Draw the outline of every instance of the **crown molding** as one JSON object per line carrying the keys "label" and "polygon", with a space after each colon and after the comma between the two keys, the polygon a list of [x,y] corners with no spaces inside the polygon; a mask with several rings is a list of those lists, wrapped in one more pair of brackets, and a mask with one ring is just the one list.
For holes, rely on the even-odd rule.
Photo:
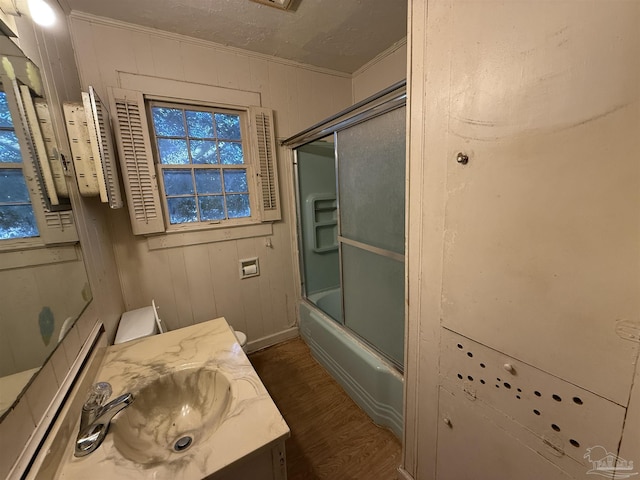
{"label": "crown molding", "polygon": [[234,54],[238,54],[287,66],[304,69],[315,72],[343,78],[353,79],[352,74],[315,66],[260,53],[224,45],[210,41],[196,38],[184,35],[121,21],[73,10],[69,15],[69,20],[78,20],[100,25],[124,29],[141,33],[158,36],[167,39],[203,47],[208,48],[212,48]]}
{"label": "crown molding", "polygon": [[395,52],[399,49],[403,47],[407,44],[407,37],[405,37],[398,41],[385,50],[380,53],[373,58],[358,69],[352,74],[352,78],[355,78],[363,73]]}

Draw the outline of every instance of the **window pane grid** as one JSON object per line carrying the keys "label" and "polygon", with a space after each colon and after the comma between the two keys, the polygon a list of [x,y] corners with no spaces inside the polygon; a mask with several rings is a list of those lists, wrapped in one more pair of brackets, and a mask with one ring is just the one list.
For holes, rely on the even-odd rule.
{"label": "window pane grid", "polygon": [[[171,223],[205,222],[206,221],[250,217],[249,195],[246,169],[225,169],[218,167],[212,167],[197,169],[188,167],[179,169],[172,167],[162,169],[164,173],[165,195],[169,204],[173,206],[170,210]],[[219,190],[215,192],[209,192],[205,186],[198,187],[199,182],[196,176],[196,171],[203,172],[212,171],[221,173]],[[168,185],[167,180],[174,171],[190,172],[190,185],[186,186],[186,191],[179,193],[174,191],[174,185]],[[222,211],[211,218],[211,214],[203,213],[203,204],[211,205],[217,203],[216,211]],[[233,173],[234,178],[224,177],[224,171]],[[229,206],[230,202],[234,208],[230,211]],[[187,210],[191,212],[191,216],[187,215]],[[219,202],[213,202],[219,198]],[[183,199],[180,203],[179,199]]]}
{"label": "window pane grid", "polygon": [[[167,165],[210,163],[206,161],[202,162],[194,160],[193,142],[197,145],[209,143],[214,147],[215,164],[234,165],[241,165],[245,164],[240,124],[240,114],[223,113],[213,110],[209,111],[151,105],[151,109],[157,150],[159,155],[159,164]],[[190,125],[187,117],[196,118],[198,114],[208,114],[211,119],[211,125],[206,125],[201,122],[197,127],[204,130],[205,134],[200,134],[194,126]],[[177,125],[178,111],[181,124]],[[211,131],[211,135],[206,134],[207,130]]]}
{"label": "window pane grid", "polygon": [[159,166],[163,176],[164,193],[167,203],[170,224],[218,221],[251,216],[249,201],[249,191],[241,130],[241,114],[197,107],[161,104],[152,101],[150,107]]}
{"label": "window pane grid", "polygon": [[23,174],[22,153],[10,111],[6,92],[0,90],[0,240],[35,237],[39,235],[34,212],[26,182]]}

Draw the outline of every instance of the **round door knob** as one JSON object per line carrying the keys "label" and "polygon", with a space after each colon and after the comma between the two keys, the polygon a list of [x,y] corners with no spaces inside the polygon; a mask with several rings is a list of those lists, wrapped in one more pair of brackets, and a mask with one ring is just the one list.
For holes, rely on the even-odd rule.
{"label": "round door knob", "polygon": [[465,165],[468,163],[469,159],[468,155],[464,154],[463,152],[459,152],[456,157],[456,161],[460,164]]}
{"label": "round door knob", "polygon": [[444,424],[450,427],[452,426],[452,423],[450,419],[446,417],[443,420]]}
{"label": "round door knob", "polygon": [[512,364],[506,363],[503,366],[504,369],[508,372],[513,374],[514,372],[515,374],[515,369]]}

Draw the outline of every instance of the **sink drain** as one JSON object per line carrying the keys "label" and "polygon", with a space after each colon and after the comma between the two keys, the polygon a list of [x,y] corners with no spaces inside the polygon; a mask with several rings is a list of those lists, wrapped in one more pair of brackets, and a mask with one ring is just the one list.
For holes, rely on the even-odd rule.
{"label": "sink drain", "polygon": [[176,441],[174,445],[174,449],[176,452],[180,452],[184,451],[190,447],[194,439],[190,436],[183,436]]}

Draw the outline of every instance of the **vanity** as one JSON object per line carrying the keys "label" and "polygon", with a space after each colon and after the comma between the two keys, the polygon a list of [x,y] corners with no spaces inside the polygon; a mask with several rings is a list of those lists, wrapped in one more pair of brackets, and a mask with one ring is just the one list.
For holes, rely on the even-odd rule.
{"label": "vanity", "polygon": [[[286,479],[285,439],[289,436],[289,429],[224,318],[209,321],[166,333],[100,349],[87,363],[85,379],[74,390],[72,396],[44,446],[45,456],[31,478],[82,479],[200,479],[223,480],[229,479],[274,480]],[[74,456],[80,420],[80,408],[87,394],[86,386],[98,382],[107,382],[112,386],[113,397],[130,392],[134,401],[115,415],[101,445],[86,456]]]}

